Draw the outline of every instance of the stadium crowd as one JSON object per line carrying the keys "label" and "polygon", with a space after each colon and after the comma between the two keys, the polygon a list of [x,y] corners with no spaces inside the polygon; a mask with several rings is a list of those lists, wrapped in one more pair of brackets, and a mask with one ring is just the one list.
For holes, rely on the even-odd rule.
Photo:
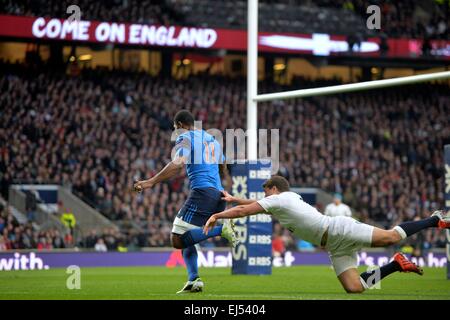
{"label": "stadium crowd", "polygon": [[381,30],[390,37],[399,38],[403,37],[416,38],[448,39],[450,27],[449,20],[450,12],[448,2],[431,0],[427,1],[417,1],[409,0],[405,1],[383,0],[370,1],[366,0],[319,0],[317,1],[303,1],[314,3],[314,5],[321,7],[342,8],[356,13],[365,20],[369,15],[367,12],[367,8],[372,5],[377,5],[380,7],[381,19]]}
{"label": "stadium crowd", "polygon": [[45,250],[71,247],[73,243],[73,239],[70,234],[61,235],[59,231],[55,229],[48,229],[42,232],[36,230],[31,221],[29,221],[25,224],[20,224],[11,212],[11,208],[7,205],[0,204],[0,251],[20,249],[32,249]]}
{"label": "stadium crowd", "polygon": [[51,250],[55,249],[76,248],[85,248],[100,251],[114,251],[128,248],[133,249],[133,245],[139,246],[135,239],[131,235],[128,239],[124,239],[124,235],[112,228],[111,229],[105,228],[101,233],[94,230],[86,237],[77,238],[68,230],[61,232],[55,228],[46,228],[42,230],[34,224],[31,219],[26,222],[21,224],[14,216],[11,211],[11,207],[7,204],[0,204],[0,251],[24,249]]}
{"label": "stadium crowd", "polygon": [[[381,32],[390,37],[399,37],[439,39],[448,39],[450,25],[448,1],[438,0],[414,1],[396,1],[392,0],[382,1],[352,0],[319,0],[315,1],[307,0],[260,0],[261,6],[260,25],[262,31],[283,32],[309,32],[312,24],[321,21],[313,27],[322,32],[347,34],[356,30],[366,34],[362,36],[379,36],[378,32],[371,32],[366,28],[367,8],[374,4],[380,7],[382,17]],[[144,23],[170,25],[168,24],[191,25],[221,28],[246,28],[246,2],[242,0],[223,1],[207,0],[196,1],[190,0],[110,0],[106,1],[70,0],[61,1],[27,0],[16,1],[10,0],[0,0],[0,13],[31,16],[64,17],[68,16],[67,9],[70,5],[77,5],[81,8],[82,19],[91,20]],[[343,19],[347,19],[351,15],[356,16],[340,27],[340,23]],[[313,11],[318,7],[322,12]],[[298,7],[306,10],[297,11]]]}
{"label": "stadium crowd", "polygon": [[[20,245],[14,242],[26,235],[37,245],[44,238],[43,246],[77,246],[94,247],[102,241],[108,249],[123,246],[169,246],[171,223],[187,196],[188,186],[184,175],[139,194],[132,191],[132,181],[153,176],[170,160],[171,151],[172,117],[181,108],[189,108],[206,129],[246,128],[244,111],[246,105],[245,80],[208,75],[191,76],[187,81],[152,77],[143,73],[85,69],[78,78],[47,68],[29,68],[24,65],[0,63],[0,115],[2,122],[0,129],[0,172],[1,194],[7,200],[8,187],[12,182],[58,183],[71,189],[111,220],[132,223],[141,227],[141,231],[130,229],[121,234],[109,230],[67,243],[59,240],[60,235],[53,231],[35,235],[28,225],[19,226],[4,209],[0,223],[4,243],[12,247]],[[450,142],[449,94],[448,85],[423,84],[377,91],[267,103],[261,103],[259,110],[259,128],[280,128],[280,173],[286,176],[293,186],[319,187],[330,192],[342,192],[345,202],[356,211],[358,219],[387,229],[401,221],[424,217],[443,205],[443,145]],[[328,80],[312,81],[298,77],[290,88],[267,83],[259,84],[263,92],[321,86],[340,82]],[[420,239],[424,248],[440,246],[443,234],[430,230]],[[289,249],[296,247],[296,243],[285,229],[277,235],[284,237]],[[222,245],[222,241],[210,241],[205,245]]]}

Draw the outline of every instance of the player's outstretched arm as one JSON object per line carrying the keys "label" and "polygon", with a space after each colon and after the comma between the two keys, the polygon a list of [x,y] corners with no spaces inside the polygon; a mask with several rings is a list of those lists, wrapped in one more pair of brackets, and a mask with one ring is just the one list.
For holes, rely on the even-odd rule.
{"label": "player's outstretched arm", "polygon": [[227,192],[226,191],[222,191],[223,196],[222,199],[223,200],[230,203],[236,203],[239,205],[248,205],[256,202],[256,200],[244,199],[239,198],[232,196]]}
{"label": "player's outstretched arm", "polygon": [[214,227],[218,219],[228,219],[239,218],[247,216],[254,215],[260,213],[266,213],[262,206],[257,202],[247,205],[239,205],[230,209],[214,214],[209,218],[204,227],[203,230],[205,234],[208,234],[209,230]]}
{"label": "player's outstretched arm", "polygon": [[145,189],[150,188],[159,183],[167,180],[177,175],[184,164],[184,157],[180,157],[170,162],[157,174],[153,177],[147,180],[138,181],[134,183],[134,191],[141,192]]}

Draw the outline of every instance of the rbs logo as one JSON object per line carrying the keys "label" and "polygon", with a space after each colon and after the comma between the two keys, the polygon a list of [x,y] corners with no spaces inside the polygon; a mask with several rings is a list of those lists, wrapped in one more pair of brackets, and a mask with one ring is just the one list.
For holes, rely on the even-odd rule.
{"label": "rbs logo", "polygon": [[233,259],[238,260],[244,259],[245,261],[247,258],[247,249],[245,244],[247,240],[247,234],[248,232],[246,222],[247,218],[245,217],[246,218],[241,218],[236,221],[237,222],[235,226],[236,233],[238,241],[239,241],[238,245],[234,248],[233,247],[232,253]]}

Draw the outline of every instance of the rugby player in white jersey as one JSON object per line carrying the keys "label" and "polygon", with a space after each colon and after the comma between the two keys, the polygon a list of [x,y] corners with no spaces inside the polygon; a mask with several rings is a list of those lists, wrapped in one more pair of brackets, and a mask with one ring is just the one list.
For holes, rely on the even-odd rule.
{"label": "rugby player in white jersey", "polygon": [[[289,182],[281,176],[273,176],[263,184],[264,191],[266,197],[258,201],[236,198],[225,192],[223,200],[239,204],[230,209],[212,215],[206,223],[204,229],[205,235],[216,224],[217,219],[233,219],[261,213],[271,214],[278,219],[281,224],[300,238],[323,248],[329,252],[330,259],[337,276],[345,290],[349,293],[360,293],[393,272],[413,272],[422,276],[423,272],[418,266],[411,262],[402,253],[397,253],[393,256],[393,260],[379,269],[359,274],[357,267],[357,251],[364,247],[385,247],[396,243],[424,229],[434,227],[444,229],[450,229],[450,216],[445,214],[441,211],[435,211],[431,217],[421,220],[402,223],[390,230],[385,230],[359,222],[352,218],[343,216],[331,217],[322,214],[313,207],[302,200],[301,196],[296,193],[289,191]],[[373,276],[378,272],[378,276]]]}

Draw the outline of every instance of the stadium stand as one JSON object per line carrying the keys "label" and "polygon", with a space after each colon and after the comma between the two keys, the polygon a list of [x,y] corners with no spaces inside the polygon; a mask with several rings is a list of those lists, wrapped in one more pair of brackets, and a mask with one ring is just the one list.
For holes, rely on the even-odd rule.
{"label": "stadium stand", "polygon": [[[421,1],[382,1],[346,0],[333,1],[329,0],[312,1],[308,0],[284,0],[280,1],[260,0],[259,25],[261,31],[308,33],[328,33],[357,36],[362,39],[371,36],[378,36],[384,33],[391,37],[429,38],[438,39],[448,39],[449,23],[449,7],[446,1],[435,1],[431,0]],[[66,17],[66,7],[73,4],[79,5],[82,9],[82,18],[88,20],[131,22],[166,25],[171,24],[222,28],[245,29],[247,17],[246,12],[246,2],[241,0],[224,1],[210,0],[162,0],[154,1],[146,0],[142,1],[132,0],[112,0],[97,2],[92,2],[85,0],[71,1],[53,1],[48,5],[49,1],[37,0],[24,0],[20,1],[2,0],[0,4],[0,13],[31,16]],[[367,7],[373,4],[379,4],[383,20],[382,29],[373,31],[366,29]]]}

